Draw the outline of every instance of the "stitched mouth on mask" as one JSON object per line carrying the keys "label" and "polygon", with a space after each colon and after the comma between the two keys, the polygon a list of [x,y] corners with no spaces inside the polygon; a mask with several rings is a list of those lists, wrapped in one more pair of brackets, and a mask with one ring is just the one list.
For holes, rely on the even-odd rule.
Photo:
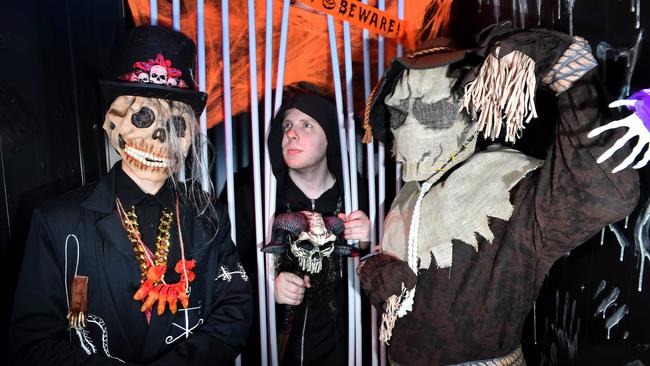
{"label": "stitched mouth on mask", "polygon": [[129,162],[133,163],[137,166],[142,169],[160,170],[168,168],[174,164],[176,160],[168,159],[165,154],[164,154],[159,151],[154,151],[154,148],[140,146],[136,147],[127,142],[123,150]]}

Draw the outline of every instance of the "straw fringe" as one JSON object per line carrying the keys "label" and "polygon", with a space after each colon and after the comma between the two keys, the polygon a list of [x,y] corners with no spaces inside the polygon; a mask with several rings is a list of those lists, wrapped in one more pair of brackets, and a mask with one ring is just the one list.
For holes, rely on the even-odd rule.
{"label": "straw fringe", "polygon": [[525,128],[524,124],[537,117],[534,98],[536,88],[535,69],[535,63],[530,57],[519,51],[513,51],[511,62],[507,61],[505,57],[499,55],[500,48],[498,45],[493,53],[488,56],[481,67],[477,78],[466,85],[462,109],[466,109],[469,113],[472,106],[478,115],[477,131],[482,131],[485,137],[494,140],[500,135],[503,123],[505,124],[506,132],[506,142],[514,142],[520,137],[521,131]]}
{"label": "straw fringe", "polygon": [[387,299],[385,312],[382,315],[380,333],[379,339],[387,345],[392,336],[392,331],[394,327],[396,320],[398,316],[397,313],[403,298],[406,296],[407,290],[402,282],[402,289],[400,295],[393,295]]}

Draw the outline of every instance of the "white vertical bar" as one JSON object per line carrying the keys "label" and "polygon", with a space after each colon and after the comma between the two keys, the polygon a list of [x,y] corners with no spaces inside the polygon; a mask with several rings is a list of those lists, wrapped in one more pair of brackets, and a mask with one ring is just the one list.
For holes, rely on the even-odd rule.
{"label": "white vertical bar", "polygon": [[[271,120],[273,115],[272,104],[272,75],[273,57],[272,46],[273,24],[273,0],[266,0],[266,7],[265,52],[265,71],[264,124],[265,122],[264,155],[265,160],[264,170],[265,174],[264,179],[265,189],[264,193],[265,201],[265,212],[264,216],[265,233],[266,241],[270,241],[271,235],[271,223],[273,219],[275,204],[270,204],[276,200],[270,196],[275,196],[276,190],[276,181],[271,169],[267,140],[270,129]],[[270,352],[266,355],[263,354],[260,356],[270,358],[271,365],[278,366],[277,341],[277,336],[275,320],[274,278],[275,278],[273,259],[273,255],[265,255],[266,264],[267,308],[268,337]]]}
{"label": "white vertical bar", "polygon": [[[265,114],[267,126],[267,136],[270,127],[271,119],[277,112],[281,106],[284,83],[284,72],[286,57],[286,48],[290,0],[285,0],[283,4],[281,29],[276,84],[275,105],[272,115],[270,109],[270,99],[265,99]],[[270,254],[267,258],[267,273],[268,310],[269,334],[271,349],[271,362],[273,366],[278,365],[277,342],[277,335],[275,317],[274,280],[274,271],[273,258]],[[270,160],[268,158],[268,146],[266,146],[266,174],[270,174],[267,186],[268,192],[266,220],[266,229],[267,241],[270,241],[271,231],[271,222],[275,210],[276,188],[277,183],[271,172]],[[267,0],[266,49],[266,67],[267,73],[265,81],[265,89],[268,89],[267,98],[271,97],[270,83],[272,64],[272,38],[272,0]]]}
{"label": "white vertical bar", "polygon": [[225,0],[221,2],[222,6],[222,44],[223,72],[223,82],[224,126],[225,141],[226,177],[228,211],[231,221],[231,239],[236,243],[236,223],[234,195],[233,143],[232,138],[231,90],[230,63],[229,21],[229,1]]}
{"label": "white vertical bar", "polygon": [[[179,31],[180,31],[180,0],[173,0],[172,3],[172,25],[174,30]],[[186,176],[185,169],[182,170],[178,172],[178,179],[182,182],[186,181]]]}
{"label": "white vertical bar", "polygon": [[[342,93],[336,36],[333,17],[329,14],[327,17],[330,51],[332,66],[339,131],[340,141],[340,147],[344,185],[344,203],[346,216],[351,212],[351,207],[349,167],[347,156],[342,98]],[[354,305],[355,301],[354,294],[354,262],[352,258],[348,258],[348,365],[354,366],[355,362],[355,322]]]}
{"label": "white vertical bar", "polygon": [[174,30],[179,31],[180,31],[180,0],[173,0],[172,3],[172,25]]}
{"label": "white vertical bar", "polygon": [[[352,56],[351,51],[350,26],[348,22],[343,22],[344,57],[345,71],[347,127],[349,170],[346,174],[349,174],[351,198],[351,211],[356,211],[358,207],[357,163],[355,122],[354,117],[353,82]],[[359,257],[353,257],[354,265],[352,273],[353,288],[354,310],[353,314],[355,326],[355,361],[356,365],[361,366],[362,360],[362,343],[361,320],[361,303],[359,278],[355,270],[359,265]],[[341,159],[345,159],[344,155]]]}
{"label": "white vertical bar", "polygon": [[[379,241],[383,240],[384,219],[385,213],[385,195],[386,183],[385,160],[385,148],[383,143],[378,142],[378,208],[377,212],[378,234]],[[384,36],[378,36],[378,79],[381,79],[384,73],[385,55]],[[379,353],[380,357],[380,366],[386,366],[386,351],[384,342],[380,342],[380,349]],[[385,0],[378,0],[378,9],[384,11],[385,9]]]}
{"label": "white vertical bar", "polygon": [[[368,213],[371,224],[370,239],[371,246],[370,250],[374,252],[377,241],[376,230],[376,218],[375,179],[375,163],[374,144],[372,141],[366,145],[367,166],[368,194],[369,205],[368,208]],[[363,29],[362,34],[363,55],[364,77],[364,100],[368,100],[371,90],[371,80],[369,38],[369,33],[367,29]],[[379,361],[378,358],[378,341],[377,318],[377,312],[374,306],[371,305],[371,366],[377,366]],[[368,0],[363,0],[364,5],[368,3]]]}
{"label": "white vertical bar", "polygon": [[280,108],[282,103],[283,90],[284,84],[284,77],[286,56],[286,52],[288,29],[288,23],[290,0],[284,0],[282,18],[279,50],[278,61],[278,67],[276,81],[274,108],[273,115],[275,116]]}
{"label": "white vertical bar", "polygon": [[150,7],[150,21],[151,25],[157,25],[158,23],[158,7],[157,0],[151,0],[149,1]]}
{"label": "white vertical bar", "polygon": [[[198,57],[197,64],[199,85],[199,89],[205,92],[207,87],[206,76],[205,53],[205,40],[204,17],[204,0],[197,0],[197,51]],[[202,161],[207,162],[208,160],[207,143],[207,117],[205,109],[200,116],[200,138]],[[209,172],[203,172],[201,181],[202,187],[206,192],[210,190]],[[207,169],[207,166],[201,167]]]}
{"label": "white vertical bar", "polygon": [[[395,162],[396,167],[395,172],[395,194],[397,195],[401,187],[402,182],[401,178],[402,174],[402,166],[401,162]],[[398,0],[398,19],[403,20],[404,18],[404,0]],[[397,40],[397,57],[403,57],[403,46],[399,40]]]}
{"label": "white vertical bar", "polygon": [[[231,238],[236,244],[236,223],[234,193],[233,150],[232,132],[231,97],[230,60],[229,21],[229,0],[223,0],[221,4],[222,8],[222,51],[223,73],[224,131],[226,170],[226,180],[228,211],[231,223]],[[241,366],[241,355],[239,355],[235,362],[236,366]]]}
{"label": "white vertical bar", "polygon": [[261,365],[268,366],[268,352],[266,306],[266,281],[264,261],[264,255],[260,250],[264,243],[263,213],[261,191],[261,186],[259,132],[258,97],[257,84],[258,86],[257,65],[256,34],[255,7],[255,0],[248,0],[248,25],[249,47],[250,102],[251,124],[251,132],[253,155],[253,168],[255,216],[256,259],[257,265],[258,291],[259,321],[260,347]]}
{"label": "white vertical bar", "polygon": [[[177,31],[180,31],[180,0],[173,0],[172,3],[172,9],[173,29]],[[184,182],[186,178],[185,172],[184,168],[183,170],[179,171],[178,178],[181,182]]]}

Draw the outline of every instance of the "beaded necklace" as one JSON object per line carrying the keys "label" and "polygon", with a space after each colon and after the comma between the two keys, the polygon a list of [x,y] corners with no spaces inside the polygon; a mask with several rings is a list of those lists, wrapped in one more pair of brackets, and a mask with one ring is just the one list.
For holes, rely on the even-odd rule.
{"label": "beaded necklace", "polygon": [[122,223],[132,244],[141,272],[141,284],[133,298],[137,301],[143,301],[140,311],[146,313],[149,322],[152,307],[157,301],[157,316],[163,315],[167,304],[173,315],[177,310],[177,303],[179,299],[183,308],[187,308],[189,304],[189,283],[195,279],[195,275],[192,270],[195,266],[195,260],[185,260],[184,248],[179,217],[179,200],[176,196],[176,212],[181,252],[181,258],[176,264],[174,269],[180,276],[179,281],[173,284],[166,283],[164,277],[167,268],[170,240],[170,230],[174,215],[164,208],[161,217],[158,229],[155,254],[150,251],[143,241],[139,228],[135,208],[131,207],[129,211],[125,211],[120,200],[116,196],[116,207]]}

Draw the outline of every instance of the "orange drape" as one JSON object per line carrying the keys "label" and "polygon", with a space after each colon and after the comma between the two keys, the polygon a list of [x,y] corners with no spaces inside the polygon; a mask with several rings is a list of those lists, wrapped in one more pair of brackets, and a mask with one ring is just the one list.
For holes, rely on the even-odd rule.
{"label": "orange drape", "polygon": [[[302,81],[309,82],[326,89],[333,90],[333,86],[329,48],[326,16],[296,2],[290,9],[284,85],[288,85]],[[249,70],[247,0],[229,0],[232,108],[233,115],[249,110]],[[208,104],[208,128],[223,121],[223,67],[222,63],[221,2],[217,0],[205,0],[205,30]],[[437,0],[421,1],[405,1],[405,33],[403,41],[407,49],[416,47],[424,22],[429,34],[438,34],[445,29],[449,21],[452,0]],[[266,0],[256,0],[256,17],[258,84],[258,96],[263,97],[265,29]],[[363,90],[361,28],[351,27],[352,53],[357,90]],[[181,31],[196,40],[196,0],[181,1]],[[274,0],[273,69],[273,81],[274,87],[280,33],[282,0]],[[136,25],[150,24],[149,0],[128,0]],[[158,24],[168,26],[172,25],[172,10],[170,1],[159,1]],[[337,22],[337,41],[341,67],[343,63],[342,23]],[[395,56],[396,48],[394,41],[386,39],[386,57],[387,63]],[[397,0],[386,0],[386,12],[397,15]],[[426,9],[433,9],[434,17],[423,22]],[[360,111],[363,107],[363,100],[358,99],[354,106]],[[376,45],[370,49],[376,55]],[[371,0],[370,4],[375,5],[377,1]],[[360,99],[363,93],[356,93]]]}

